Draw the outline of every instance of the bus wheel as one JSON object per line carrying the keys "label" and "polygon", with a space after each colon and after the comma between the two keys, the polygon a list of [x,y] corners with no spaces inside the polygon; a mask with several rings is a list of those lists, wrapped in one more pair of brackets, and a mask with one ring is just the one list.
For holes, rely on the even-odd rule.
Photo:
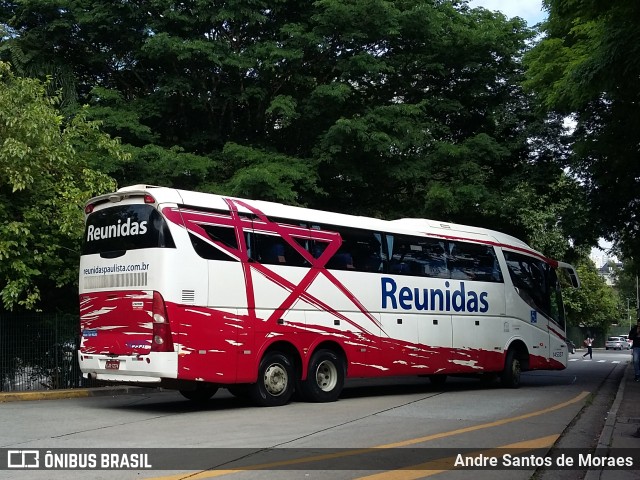
{"label": "bus wheel", "polygon": [[282,406],[289,402],[293,393],[295,378],[293,366],[289,358],[281,352],[268,352],[261,361],[258,372],[258,382],[249,386],[249,393],[253,401],[260,406]]}
{"label": "bus wheel", "polygon": [[198,384],[195,389],[191,390],[180,390],[180,393],[187,399],[197,403],[204,403],[208,401],[216,393],[218,389],[218,385],[208,384]]}
{"label": "bus wheel", "polygon": [[309,365],[307,379],[301,382],[301,387],[304,398],[313,402],[332,402],[337,400],[343,388],[345,379],[345,368],[344,363],[339,356],[332,351],[323,349],[316,352],[312,355]]}
{"label": "bus wheel", "polygon": [[501,375],[501,382],[504,387],[511,388],[518,388],[520,385],[521,367],[520,360],[516,356],[514,350],[509,350],[505,364],[504,370]]}

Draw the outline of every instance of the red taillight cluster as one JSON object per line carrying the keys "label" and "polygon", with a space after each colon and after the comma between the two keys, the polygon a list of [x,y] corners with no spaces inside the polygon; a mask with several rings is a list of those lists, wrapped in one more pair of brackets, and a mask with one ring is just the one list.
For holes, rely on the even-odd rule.
{"label": "red taillight cluster", "polygon": [[154,291],[153,296],[152,317],[153,315],[153,334],[151,350],[153,352],[172,352],[174,349],[169,322],[164,301],[159,292]]}

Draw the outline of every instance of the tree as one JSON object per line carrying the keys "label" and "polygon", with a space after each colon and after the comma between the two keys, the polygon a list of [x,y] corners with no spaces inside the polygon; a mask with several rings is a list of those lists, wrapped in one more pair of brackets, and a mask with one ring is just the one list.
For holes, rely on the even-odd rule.
{"label": "tree", "polygon": [[619,320],[618,312],[620,299],[616,291],[611,287],[599,276],[594,264],[588,259],[584,259],[581,263],[577,264],[576,268],[582,287],[578,289],[567,288],[563,292],[567,317],[569,325],[592,327],[607,331],[610,324],[615,323]]}
{"label": "tree", "polygon": [[623,257],[621,260],[621,268],[618,268],[612,261],[610,264],[614,272],[614,277],[615,287],[619,295],[621,304],[621,314],[618,318],[623,318],[629,322],[633,321],[634,323],[640,308],[637,301],[638,291],[638,284],[637,267],[632,259]]}
{"label": "tree", "polygon": [[88,118],[102,120],[105,131],[121,137],[133,161],[103,158],[88,165],[115,178],[120,184],[151,183],[293,203],[323,209],[388,218],[415,216],[493,228],[519,237],[550,255],[569,259],[582,244],[595,242],[591,220],[580,206],[584,197],[582,182],[566,175],[568,151],[562,116],[537,112],[534,97],[523,90],[522,58],[535,34],[523,21],[482,9],[470,9],[465,1],[417,0],[322,0],[303,5],[296,0],[248,0],[204,2],[163,0],[118,2],[66,1],[54,6],[47,0],[1,3],[0,20],[13,30],[0,47],[0,55],[20,63],[21,74],[55,76],[54,85],[75,85],[64,104],[69,111],[86,102]]}
{"label": "tree", "polygon": [[97,124],[86,120],[82,112],[71,118],[65,118],[59,111],[59,97],[46,95],[47,84],[36,80],[14,76],[8,63],[0,62],[0,202],[0,295],[4,309],[11,310],[16,308],[35,309],[42,298],[55,299],[55,290],[77,283],[77,265],[83,228],[83,204],[92,195],[112,190],[116,183],[104,174],[88,168],[89,161],[97,163],[106,158],[126,158],[119,143],[100,132]]}
{"label": "tree", "polygon": [[[73,1],[55,7],[43,0],[6,4],[0,16],[15,31],[0,53],[21,62],[21,71],[30,74],[49,73],[61,78],[55,85],[75,82],[76,99],[89,104],[88,115],[104,122],[104,128],[127,144],[133,160],[125,166],[111,162],[98,166],[123,184],[144,182],[271,199],[295,199],[295,203],[332,210],[389,218],[418,216],[492,227],[528,238],[532,232],[520,222],[520,199],[509,195],[516,186],[526,187],[534,198],[552,202],[561,197],[554,189],[563,173],[562,146],[556,138],[562,119],[537,116],[519,84],[523,74],[520,60],[535,32],[519,19],[507,19],[499,13],[469,8],[466,3],[431,0],[322,0],[301,7],[298,1],[171,2],[167,0],[118,2]],[[578,231],[566,215],[551,220],[562,233]],[[238,162],[239,150],[251,158]]]}
{"label": "tree", "polygon": [[640,164],[637,160],[640,149],[640,92],[637,87],[637,80],[640,76],[640,3],[634,0],[622,0],[614,2],[547,0],[544,3],[549,12],[548,21],[543,24],[544,39],[526,55],[527,79],[526,86],[536,93],[541,105],[545,110],[572,117],[576,124],[572,139],[573,149],[570,165],[573,176],[579,178],[587,188],[589,205],[593,213],[593,221],[602,236],[619,243],[627,257],[640,258],[640,214],[639,210]]}

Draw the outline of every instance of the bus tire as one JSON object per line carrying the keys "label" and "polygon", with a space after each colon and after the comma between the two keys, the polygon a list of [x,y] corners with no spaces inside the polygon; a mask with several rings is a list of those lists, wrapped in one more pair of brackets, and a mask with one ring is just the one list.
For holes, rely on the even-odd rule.
{"label": "bus tire", "polygon": [[218,390],[218,386],[213,384],[198,384],[195,389],[191,390],[180,390],[180,393],[187,399],[193,402],[198,403],[205,403],[213,397]]}
{"label": "bus tire", "polygon": [[249,386],[249,395],[256,405],[269,407],[286,405],[289,402],[293,393],[295,380],[294,370],[291,360],[284,354],[280,352],[275,351],[266,353],[261,361],[258,370],[258,382]]}
{"label": "bus tire", "polygon": [[330,350],[322,349],[315,352],[312,356],[309,365],[307,379],[300,383],[303,398],[312,402],[333,402],[338,399],[344,386],[345,378],[345,366],[343,360],[334,352]]}
{"label": "bus tire", "polygon": [[514,350],[509,350],[507,356],[504,369],[501,375],[501,382],[504,387],[509,388],[519,388],[520,384],[521,368],[521,364],[519,359],[517,358]]}

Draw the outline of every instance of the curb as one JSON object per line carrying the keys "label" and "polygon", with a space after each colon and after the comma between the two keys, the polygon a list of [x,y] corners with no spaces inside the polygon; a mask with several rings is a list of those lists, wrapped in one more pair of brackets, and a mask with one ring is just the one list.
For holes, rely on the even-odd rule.
{"label": "curb", "polygon": [[[606,418],[604,427],[600,435],[596,449],[606,449],[610,448],[616,422],[618,410],[622,402],[624,395],[628,371],[633,370],[633,363],[628,363],[624,370],[622,378],[620,382],[619,387],[614,400]],[[601,478],[603,468],[601,468],[588,470],[583,480],[597,480]]]}
{"label": "curb", "polygon": [[101,387],[89,388],[67,389],[19,392],[0,393],[0,403],[4,403],[18,401],[31,401],[94,397],[105,396],[112,396],[126,394],[142,394],[157,390],[152,388],[129,386],[120,386],[118,387]]}

